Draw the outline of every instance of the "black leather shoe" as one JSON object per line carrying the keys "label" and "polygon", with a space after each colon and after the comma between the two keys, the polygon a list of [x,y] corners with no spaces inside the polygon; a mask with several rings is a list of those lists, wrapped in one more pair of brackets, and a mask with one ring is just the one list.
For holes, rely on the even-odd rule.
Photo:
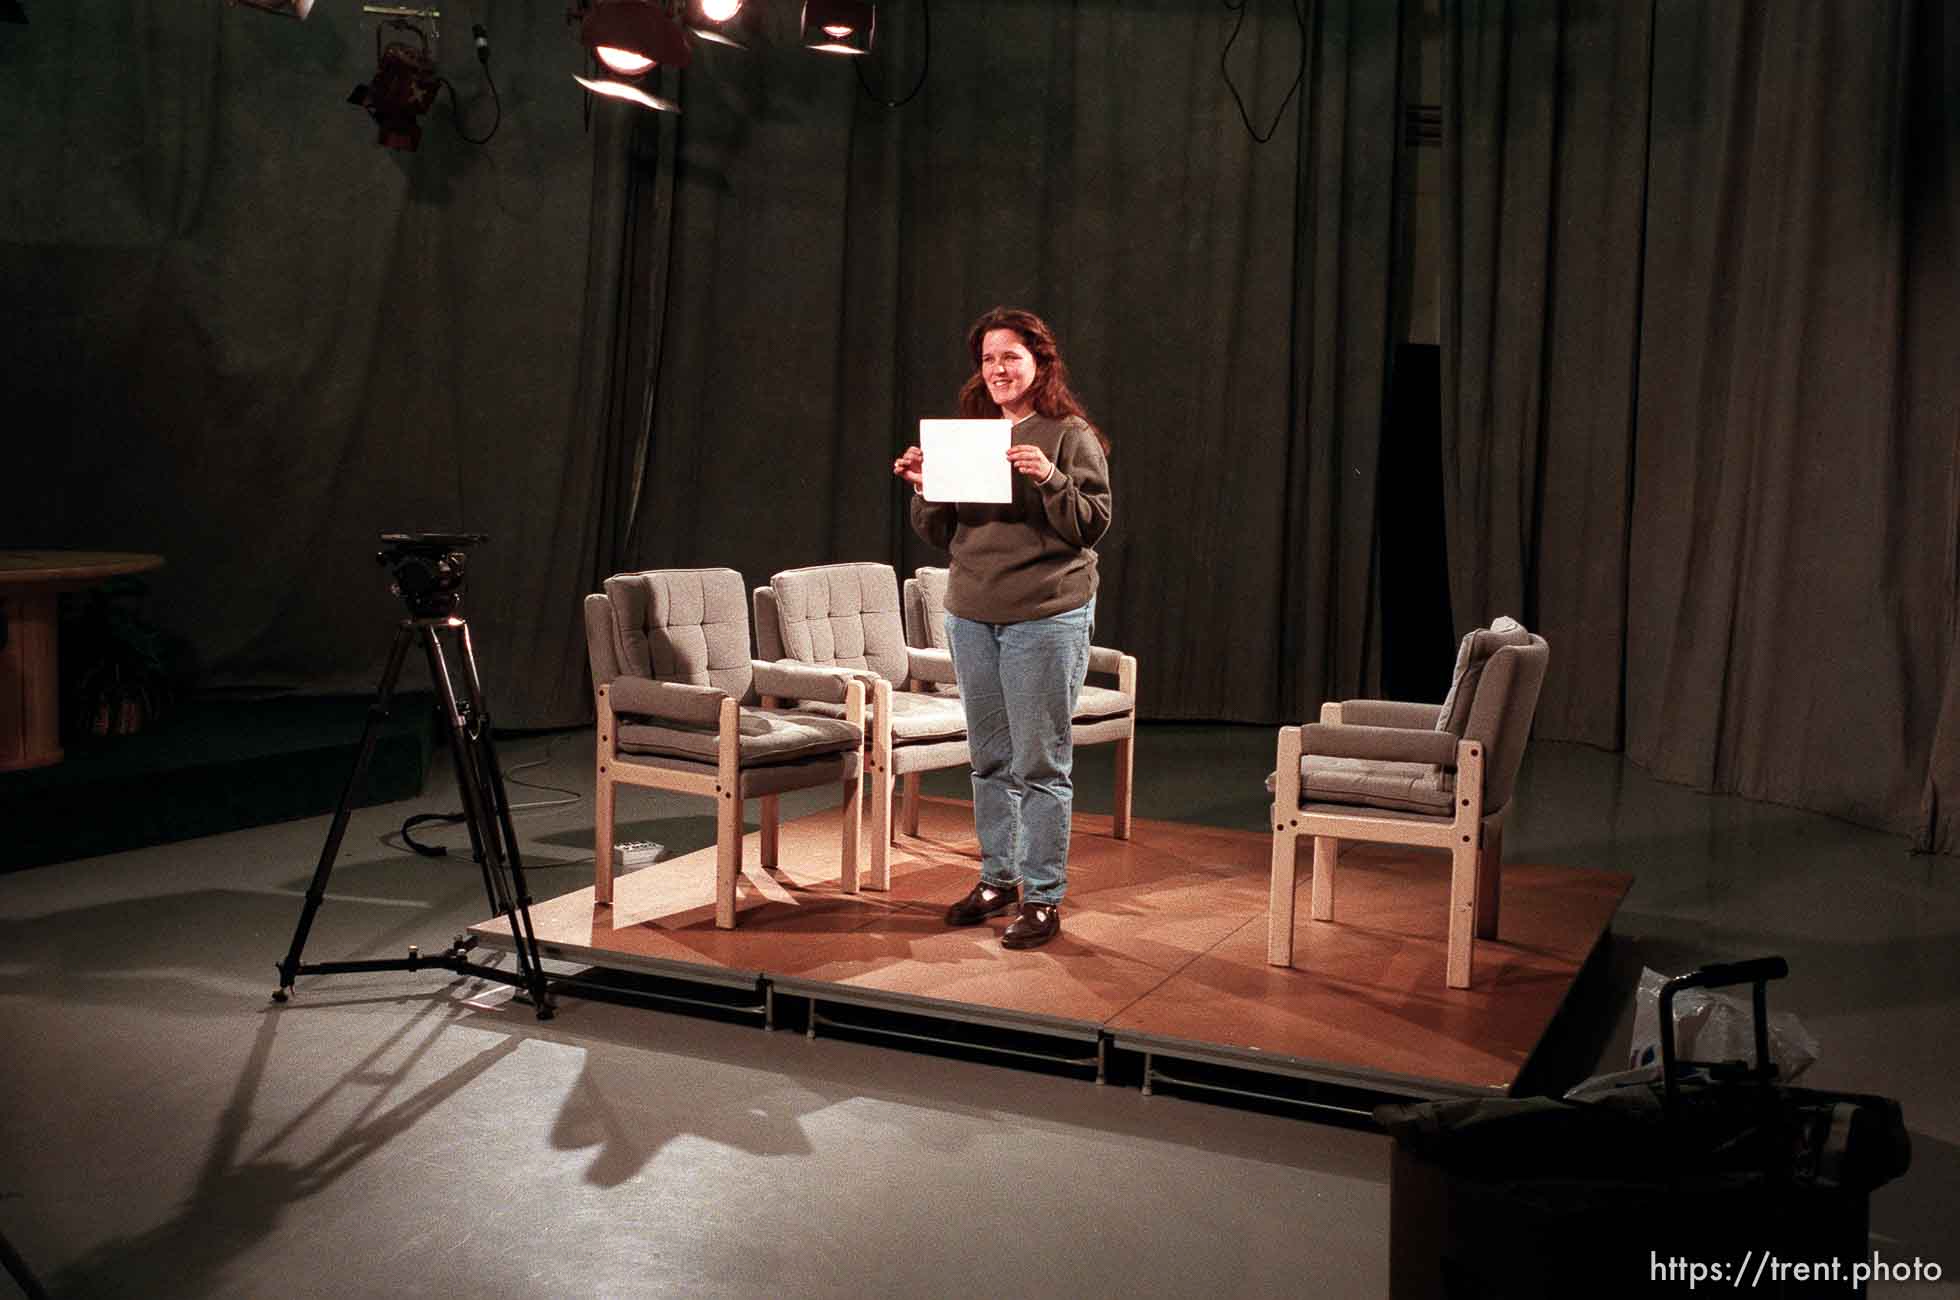
{"label": "black leather shoe", "polygon": [[1022,949],[1036,947],[1049,941],[1060,932],[1059,906],[1051,903],[1022,902],[1017,919],[1008,926],[1002,937],[1002,947],[1010,949]]}
{"label": "black leather shoe", "polygon": [[1013,910],[1019,902],[1018,885],[998,886],[983,880],[975,885],[966,896],[949,906],[945,914],[945,924],[956,927],[976,925],[991,917]]}

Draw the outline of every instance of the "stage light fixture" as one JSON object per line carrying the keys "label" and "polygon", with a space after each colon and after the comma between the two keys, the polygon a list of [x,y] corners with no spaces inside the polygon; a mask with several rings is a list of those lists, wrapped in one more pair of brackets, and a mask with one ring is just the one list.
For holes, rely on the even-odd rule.
{"label": "stage light fixture", "polygon": [[745,50],[748,44],[737,35],[734,25],[743,8],[742,0],[690,0],[688,7],[687,31],[698,39],[716,44]]}
{"label": "stage light fixture", "polygon": [[679,68],[687,65],[691,52],[684,29],[654,0],[597,0],[583,14],[580,25],[580,40],[607,70],[621,77],[638,78],[660,64]]}
{"label": "stage light fixture", "polygon": [[382,28],[376,31],[376,70],[372,81],[355,86],[347,101],[365,109],[377,125],[379,145],[396,150],[416,151],[421,137],[419,118],[433,107],[442,85],[426,34],[409,22],[396,19],[386,26],[407,31],[418,38],[419,46],[396,40],[382,46]]}
{"label": "stage light fixture", "polygon": [[304,20],[308,17],[315,0],[233,0],[234,4],[239,4],[268,13]]}
{"label": "stage light fixture", "polygon": [[804,47],[814,50],[850,55],[868,54],[872,47],[875,25],[875,5],[868,0],[806,0],[803,8],[801,34]]}
{"label": "stage light fixture", "polygon": [[574,80],[589,92],[635,104],[641,107],[656,111],[680,113],[680,106],[672,100],[648,92],[627,82],[587,78],[582,76],[575,76]]}

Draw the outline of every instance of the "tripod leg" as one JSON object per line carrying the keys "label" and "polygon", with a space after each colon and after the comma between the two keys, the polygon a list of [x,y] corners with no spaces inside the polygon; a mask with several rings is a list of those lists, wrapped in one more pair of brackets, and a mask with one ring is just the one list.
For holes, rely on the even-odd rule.
{"label": "tripod leg", "polygon": [[540,1019],[550,1018],[553,1013],[530,912],[531,898],[524,875],[520,851],[494,741],[494,732],[476,664],[468,624],[464,621],[457,627],[465,685],[471,709],[470,726],[464,737],[471,760],[469,768],[475,787],[475,799],[465,793],[465,809],[474,808],[482,820],[481,840],[485,847],[485,869],[492,905],[509,921],[520,969]]}
{"label": "tripod leg", "polygon": [[[444,722],[450,745],[453,771],[459,787],[464,793],[464,820],[470,835],[473,857],[482,867],[485,862],[485,829],[488,823],[471,804],[467,791],[481,788],[475,769],[474,755],[468,750],[466,739],[469,722],[457,697],[435,623],[420,624],[431,680],[437,692],[437,709]],[[491,878],[485,865],[485,890],[492,890]]]}
{"label": "tripod leg", "polygon": [[363,787],[375,745],[377,724],[389,716],[389,707],[413,633],[412,623],[401,623],[366,719],[357,755],[337,805],[330,829],[308,890],[288,954],[279,964],[280,983],[272,998],[281,1003],[289,998],[300,968],[302,952],[314,920],[325,894],[326,886],[342,842],[356,792]]}

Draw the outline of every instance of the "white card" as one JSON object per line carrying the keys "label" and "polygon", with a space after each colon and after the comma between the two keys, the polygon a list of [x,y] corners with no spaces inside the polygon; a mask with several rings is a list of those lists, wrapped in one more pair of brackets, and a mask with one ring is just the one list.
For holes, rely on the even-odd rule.
{"label": "white card", "polygon": [[1012,468],[1006,458],[1012,422],[1004,419],[921,419],[919,444],[923,453],[923,492],[926,499],[935,502],[1005,503],[1013,501]]}

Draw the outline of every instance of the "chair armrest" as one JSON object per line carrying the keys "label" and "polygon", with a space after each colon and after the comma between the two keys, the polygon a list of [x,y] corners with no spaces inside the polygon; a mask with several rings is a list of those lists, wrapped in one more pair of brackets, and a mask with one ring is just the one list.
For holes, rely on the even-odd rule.
{"label": "chair armrest", "polygon": [[950,651],[933,648],[908,647],[908,676],[913,679],[938,684],[957,685]]}
{"label": "chair armrest", "polygon": [[1287,726],[1279,729],[1275,768],[1266,781],[1267,790],[1274,795],[1273,816],[1275,820],[1275,831],[1283,829],[1283,824],[1278,824],[1280,818],[1292,816],[1299,806],[1302,780],[1301,764],[1303,727]]}
{"label": "chair armrest", "polygon": [[758,694],[765,696],[843,704],[847,703],[847,687],[854,681],[861,682],[868,693],[879,676],[864,670],[810,664],[795,660],[751,660],[751,667],[754,677],[754,687]]}
{"label": "chair armrest", "polygon": [[1111,648],[1092,645],[1089,649],[1089,657],[1088,666],[1090,671],[1111,674],[1120,674],[1123,661],[1126,657],[1122,652]]}
{"label": "chair armrest", "polygon": [[1458,738],[1450,733],[1430,730],[1368,725],[1332,725],[1317,723],[1302,727],[1302,753],[1314,756],[1432,764],[1453,770],[1456,766]]}
{"label": "chair armrest", "polygon": [[1410,729],[1435,729],[1441,710],[1441,705],[1390,700],[1358,699],[1341,702],[1339,721],[1344,724]]}
{"label": "chair armrest", "polygon": [[1138,661],[1132,656],[1111,648],[1092,645],[1089,649],[1088,670],[1093,672],[1111,675],[1117,677],[1117,689],[1131,696],[1134,702],[1137,694]]}
{"label": "chair armrest", "polygon": [[664,681],[623,674],[613,680],[609,693],[613,712],[646,715],[691,726],[713,728],[719,725],[722,701],[727,698],[727,693],[716,687]]}

